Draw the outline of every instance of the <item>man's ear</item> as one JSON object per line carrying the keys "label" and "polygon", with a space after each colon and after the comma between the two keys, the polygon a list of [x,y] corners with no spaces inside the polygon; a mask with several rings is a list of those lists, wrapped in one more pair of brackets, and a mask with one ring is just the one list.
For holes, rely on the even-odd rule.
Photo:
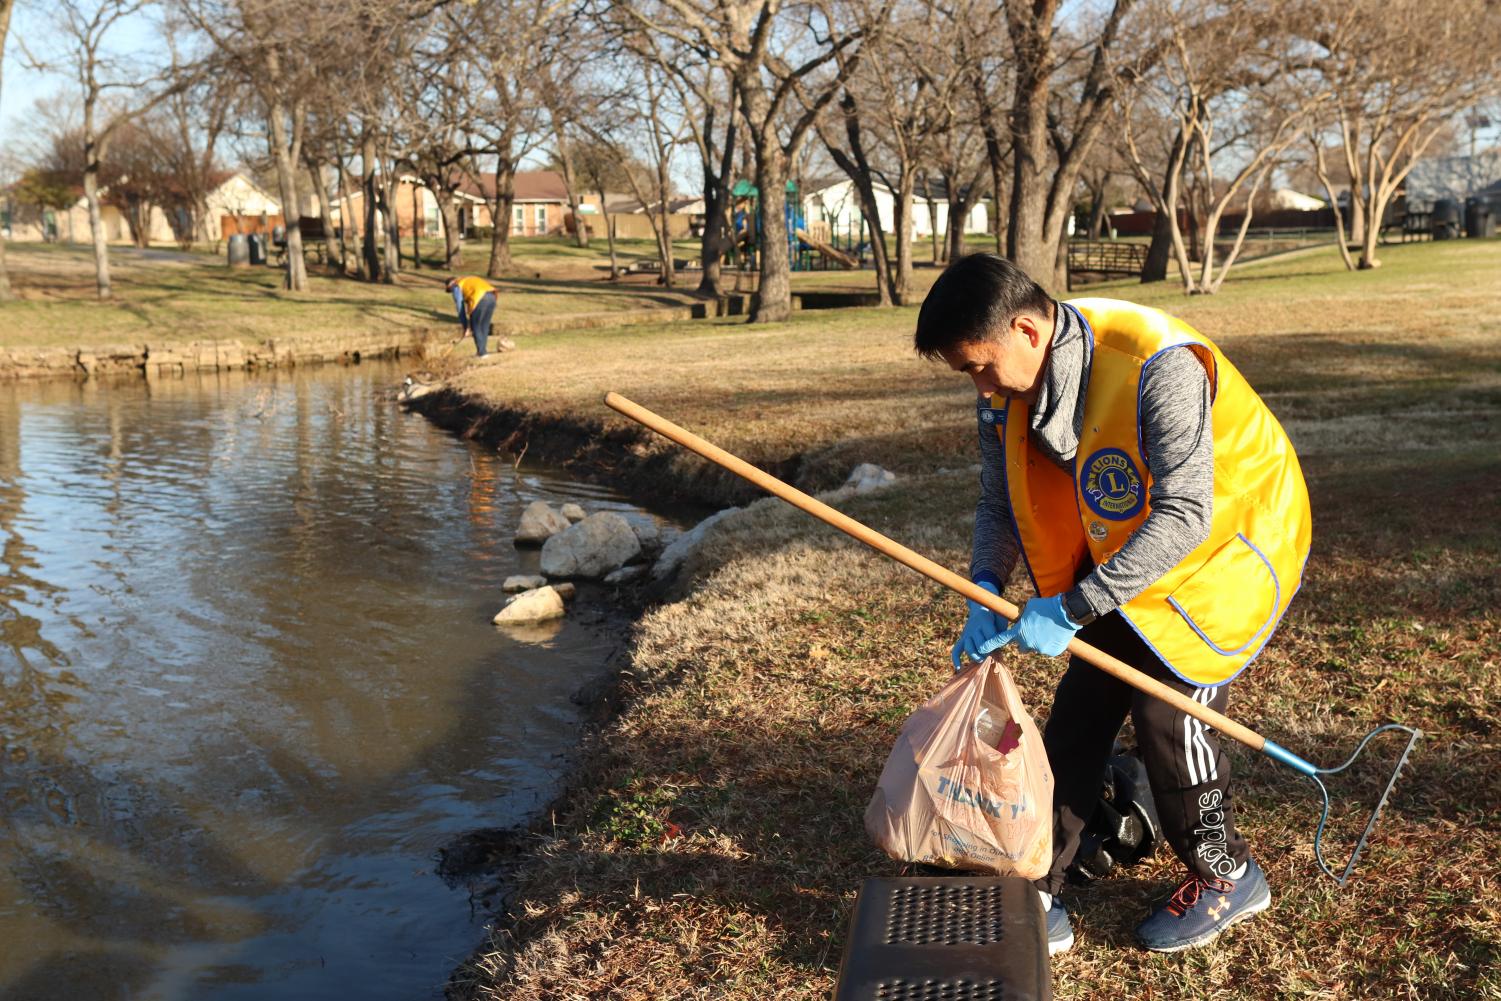
{"label": "man's ear", "polygon": [[1036,348],[1040,342],[1041,334],[1037,318],[1028,314],[1021,314],[1012,322],[1019,334],[1027,339],[1031,347]]}

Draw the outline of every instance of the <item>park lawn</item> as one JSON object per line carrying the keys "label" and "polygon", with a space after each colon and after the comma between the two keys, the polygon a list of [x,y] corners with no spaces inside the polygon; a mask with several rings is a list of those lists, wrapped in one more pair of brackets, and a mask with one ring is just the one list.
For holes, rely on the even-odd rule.
{"label": "park lawn", "polygon": [[[159,250],[142,253],[126,248],[111,248],[113,300],[96,300],[91,248],[80,246],[9,244],[6,259],[18,300],[0,305],[0,348],[94,346],[235,338],[246,340],[409,329],[446,329],[456,324],[452,302],[441,286],[448,273],[431,267],[402,273],[395,284],[365,284],[352,279],[330,277],[310,262],[308,291],[297,295],[281,290],[282,271],[264,266],[230,270],[216,254]],[[686,291],[661,289],[645,277],[618,284],[592,278],[554,277],[548,270],[533,270],[529,247],[520,256],[517,278],[501,281],[496,327],[503,333],[511,319],[521,323],[565,315],[592,314],[685,306],[695,300]],[[462,262],[483,274],[487,257],[468,246]]]}
{"label": "park lawn", "polygon": [[[1276,638],[1233,692],[1230,713],[1317,762],[1338,763],[1371,726],[1395,719],[1426,731],[1354,881],[1343,891],[1315,871],[1311,846],[1318,801],[1301,777],[1237,746],[1239,820],[1277,896],[1274,909],[1201,951],[1159,957],[1134,948],[1131,931],[1180,870],[1169,854],[1064,897],[1077,922],[1078,945],[1052,963],[1055,997],[1376,998],[1501,998],[1501,916],[1493,840],[1501,821],[1501,648],[1501,523],[1501,338],[1495,322],[1501,243],[1391,247],[1380,271],[1346,275],[1331,252],[1249,268],[1219,296],[1185,300],[1168,289],[1129,287],[1129,295],[1174,309],[1220,341],[1287,424],[1302,454],[1314,502],[1315,544],[1303,588]],[[770,499],[724,521],[693,560],[675,599],[651,608],[635,628],[620,684],[618,712],[590,743],[571,791],[523,846],[505,921],[457,981],[459,995],[487,998],[827,998],[834,983],[854,894],[863,878],[902,869],[871,847],[860,818],[901,721],[949,677],[948,652],[965,614],[960,599]],[[963,380],[911,357],[912,309],[804,315],[776,328],[707,323],[659,329],[535,335],[498,369],[461,375],[458,385],[499,405],[581,424],[600,418],[599,393],[611,387],[760,460],[787,459],[803,486],[826,486],[859,460],[880,461],[902,474],[892,489],[839,504],[852,515],[961,571],[966,567],[976,487],[972,396]],[[1347,849],[1396,750],[1388,743],[1355,779],[1337,784],[1334,840]],[[1029,706],[1042,719],[1061,664],[1020,656],[1010,663]],[[619,468],[646,460],[652,444],[621,445]]]}

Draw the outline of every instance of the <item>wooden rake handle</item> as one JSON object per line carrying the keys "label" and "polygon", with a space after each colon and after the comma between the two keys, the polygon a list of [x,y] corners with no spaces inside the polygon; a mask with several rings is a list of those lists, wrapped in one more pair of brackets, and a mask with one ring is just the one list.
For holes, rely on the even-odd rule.
{"label": "wooden rake handle", "polygon": [[[1017,606],[876,531],[649,410],[611,391],[603,399],[608,407],[704,457],[934,581],[1013,621],[1021,614]],[[1069,643],[1068,652],[1141,691],[1159,699],[1253,749],[1273,754],[1266,748],[1270,742],[1251,729],[1169,687],[1103,651],[1075,638]]]}

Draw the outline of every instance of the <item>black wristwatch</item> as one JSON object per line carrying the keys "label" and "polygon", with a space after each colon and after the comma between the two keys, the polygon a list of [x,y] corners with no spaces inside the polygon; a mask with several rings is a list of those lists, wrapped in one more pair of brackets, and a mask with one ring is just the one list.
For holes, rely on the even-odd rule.
{"label": "black wristwatch", "polygon": [[1088,625],[1096,619],[1096,614],[1090,607],[1081,592],[1075,590],[1065,594],[1063,604],[1064,610],[1070,619],[1081,628]]}

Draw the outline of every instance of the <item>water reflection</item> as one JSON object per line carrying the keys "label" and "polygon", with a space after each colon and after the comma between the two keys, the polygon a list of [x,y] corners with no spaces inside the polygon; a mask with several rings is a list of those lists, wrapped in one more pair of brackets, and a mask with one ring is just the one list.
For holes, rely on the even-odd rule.
{"label": "water reflection", "polygon": [[508,535],[522,506],[539,495],[625,510],[607,493],[512,471],[506,459],[452,440],[391,406],[392,368],[357,369],[112,384],[0,384],[0,943],[0,997],[407,998],[429,996],[478,937],[463,897],[430,875],[432,850],[458,832],[512,822],[552,794],[560,752],[573,742],[577,722],[567,696],[601,666],[610,638],[570,620],[551,634],[506,636],[489,625],[504,574],[535,571],[535,556],[514,550]]}

